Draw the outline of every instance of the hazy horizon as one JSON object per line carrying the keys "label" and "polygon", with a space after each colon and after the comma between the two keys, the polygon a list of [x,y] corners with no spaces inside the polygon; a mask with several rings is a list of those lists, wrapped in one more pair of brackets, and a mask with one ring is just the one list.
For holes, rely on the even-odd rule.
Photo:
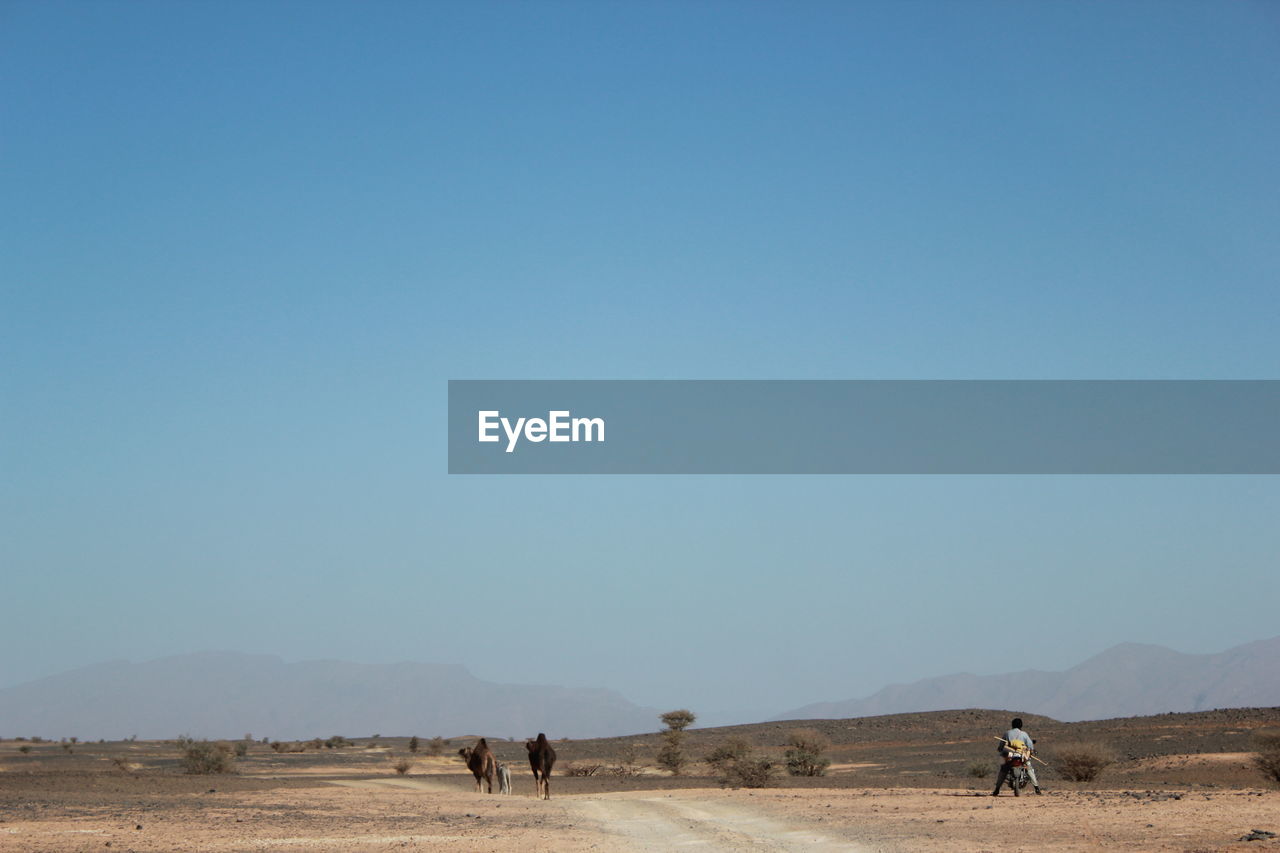
{"label": "hazy horizon", "polygon": [[867,3],[227,4],[8,2],[0,13],[0,105],[7,168],[0,172],[0,559],[7,583],[0,684],[10,685],[107,659],[145,660],[209,648],[375,662],[419,660],[458,664],[491,682],[607,687],[656,707],[776,708],[869,694],[883,686],[958,671],[1062,670],[1123,641],[1207,654],[1259,639],[1244,601],[1280,599],[1280,478],[1263,476],[451,476],[446,473],[446,383],[451,379],[1076,379],[1271,379],[1280,377],[1280,112],[1280,7],[1262,3]]}
{"label": "hazy horizon", "polygon": [[[231,649],[204,649],[139,660],[120,658],[96,661],[13,684],[0,684],[0,690],[90,669],[122,663],[133,665],[204,656],[225,656],[267,658],[284,664],[333,663],[377,666],[420,665],[461,669],[481,681],[522,686],[527,682],[514,681],[503,682],[485,677],[463,664],[441,661],[355,661],[346,659],[305,657],[292,659],[267,652],[248,652]],[[818,704],[866,699],[887,688],[904,686],[905,682],[888,682],[865,694],[847,696],[834,693],[813,702],[793,703],[785,707],[704,707],[692,708],[698,716],[697,727],[741,724],[763,721],[807,704]],[[628,695],[627,690],[607,685],[589,684],[526,683],[530,686],[549,686],[573,688],[600,688],[612,690],[639,707],[661,708],[674,707],[680,703],[656,704],[640,696]],[[1147,646],[1186,655],[1212,655],[1229,650],[1190,651],[1160,645],[1123,642],[1100,651],[1099,655],[1129,645]],[[912,682],[956,675],[994,676],[1011,674],[1017,671],[1006,670],[987,672],[967,669],[955,672],[935,673]],[[1054,673],[1070,670],[1098,656],[1091,655],[1060,670],[1047,670]],[[1263,637],[1240,644],[1246,646],[1275,641],[1280,637]],[[1033,670],[1047,671],[1036,667],[1029,667]],[[1032,713],[1044,713],[1039,708]]]}

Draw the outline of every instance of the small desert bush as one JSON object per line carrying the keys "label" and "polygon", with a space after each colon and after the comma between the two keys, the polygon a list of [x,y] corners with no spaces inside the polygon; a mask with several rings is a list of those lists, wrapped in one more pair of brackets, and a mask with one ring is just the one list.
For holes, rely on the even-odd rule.
{"label": "small desert bush", "polygon": [[991,762],[987,761],[976,761],[969,764],[966,771],[968,776],[979,779],[988,777],[992,771]]}
{"label": "small desert bush", "polygon": [[278,753],[291,753],[304,752],[307,744],[298,742],[290,742],[272,741],[269,748]]}
{"label": "small desert bush", "polygon": [[408,748],[411,753],[417,753],[420,747],[420,743],[419,739],[416,735],[411,737],[408,743]]}
{"label": "small desert bush", "polygon": [[628,778],[643,775],[643,771],[634,764],[613,765],[604,770],[610,776],[621,778]]}
{"label": "small desert bush", "polygon": [[601,769],[603,765],[597,764],[585,764],[563,763],[559,771],[560,775],[572,777],[588,777],[595,776]]}
{"label": "small desert bush", "polygon": [[413,764],[407,759],[401,758],[392,765],[398,774],[403,775],[407,774]]}
{"label": "small desert bush", "polygon": [[32,750],[32,746],[24,744],[19,747],[19,752],[25,754],[29,754]]}
{"label": "small desert bush", "polygon": [[1254,739],[1256,750],[1253,759],[1255,765],[1266,778],[1274,782],[1280,783],[1280,731],[1268,731],[1256,734]]}
{"label": "small desert bush", "polygon": [[428,755],[433,756],[438,756],[442,755],[447,745],[446,739],[436,736],[427,742],[426,750]]}
{"label": "small desert bush", "polygon": [[821,756],[830,746],[829,740],[815,729],[798,729],[791,732],[787,740],[788,748],[785,753],[787,772],[793,776],[806,776],[811,777],[824,776],[831,759]]}
{"label": "small desert bush", "polygon": [[778,768],[773,760],[765,757],[747,756],[728,763],[723,770],[723,783],[733,787],[754,788],[767,787],[775,783]]}
{"label": "small desert bush", "polygon": [[224,742],[195,741],[187,740],[182,747],[181,764],[187,774],[218,774],[234,772],[233,748]]}
{"label": "small desert bush", "polygon": [[242,758],[247,756],[249,748],[249,741],[245,740],[241,740],[234,743],[234,753],[237,758]]}
{"label": "small desert bush", "polygon": [[634,769],[639,762],[640,752],[640,746],[638,742],[628,742],[620,748],[619,755],[622,765],[628,768]]}
{"label": "small desert bush", "polygon": [[749,756],[752,748],[749,741],[741,737],[731,737],[706,755],[703,760],[712,768],[719,773],[723,774],[727,766],[733,762]]}
{"label": "small desert bush", "polygon": [[1094,781],[1105,768],[1114,762],[1113,754],[1104,744],[1087,742],[1062,744],[1053,751],[1051,765],[1058,774],[1069,781],[1085,782]]}
{"label": "small desert bush", "polygon": [[329,749],[356,746],[353,742],[340,735],[334,735],[324,741],[324,747]]}

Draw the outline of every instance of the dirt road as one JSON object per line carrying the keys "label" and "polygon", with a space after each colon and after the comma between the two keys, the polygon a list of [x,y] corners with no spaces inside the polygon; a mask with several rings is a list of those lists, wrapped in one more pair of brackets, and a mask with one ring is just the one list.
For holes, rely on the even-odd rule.
{"label": "dirt road", "polygon": [[[1052,790],[1047,796],[992,799],[987,792],[952,789],[775,788],[755,791],[708,788],[561,791],[548,801],[534,798],[530,778],[511,796],[475,794],[471,778],[457,775],[229,778],[104,773],[82,777],[0,775],[0,853],[99,853],[105,849],[138,853],[274,851],[466,851],[522,850],[531,853],[629,853],[636,851],[850,851],[854,853],[976,853],[992,850],[1074,853],[1113,850],[1171,853],[1280,850],[1280,792],[1272,789]],[[1242,840],[1255,829],[1278,833],[1254,842]]]}
{"label": "dirt road", "polygon": [[710,799],[694,794],[676,793],[657,795],[649,794],[605,795],[566,801],[571,809],[593,824],[597,832],[611,839],[619,850],[652,850],[693,849],[713,851],[759,850],[764,851],[846,851],[870,850],[843,839],[834,839],[812,828],[790,825],[765,816],[740,803]]}

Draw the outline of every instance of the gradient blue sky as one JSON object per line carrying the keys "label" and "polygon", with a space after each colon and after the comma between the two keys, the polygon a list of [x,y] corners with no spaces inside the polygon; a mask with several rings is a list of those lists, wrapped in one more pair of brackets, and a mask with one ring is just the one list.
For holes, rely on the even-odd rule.
{"label": "gradient blue sky", "polygon": [[[1241,601],[1280,598],[1280,479],[1263,477],[448,477],[444,398],[449,378],[1280,378],[1280,5],[1262,2],[551,3],[0,2],[0,550],[5,586],[0,686],[115,657],[141,659],[211,648],[376,662],[460,662],[485,679],[614,687],[645,705],[772,712],[945,672],[1067,667],[1119,641],[1145,641],[1205,653],[1277,633]],[[997,602],[1011,594],[1028,600],[1025,638],[1012,643]]]}

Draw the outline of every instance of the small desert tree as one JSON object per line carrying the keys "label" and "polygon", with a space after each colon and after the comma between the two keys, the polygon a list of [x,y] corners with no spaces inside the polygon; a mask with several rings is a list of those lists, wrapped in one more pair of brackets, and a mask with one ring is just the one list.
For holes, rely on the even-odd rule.
{"label": "small desert tree", "polygon": [[420,746],[419,738],[416,735],[411,737],[408,743],[408,748],[411,753],[417,753]]}
{"label": "small desert tree", "polygon": [[661,714],[659,719],[672,731],[682,731],[696,721],[696,715],[692,712],[686,709],[680,709]]}
{"label": "small desert tree", "polygon": [[656,757],[657,763],[675,775],[680,775],[688,761],[683,749],[684,730],[696,720],[695,714],[687,709],[680,709],[661,714],[660,719],[667,726],[667,730],[661,733],[663,744]]}
{"label": "small desert tree", "polygon": [[427,754],[431,756],[440,756],[447,745],[445,739],[439,736],[435,736],[427,743]]}
{"label": "small desert tree", "polygon": [[793,776],[807,776],[811,777],[824,776],[830,760],[822,755],[830,746],[829,740],[816,730],[807,728],[793,730],[789,735],[787,741],[788,748],[785,753],[787,772]]}

